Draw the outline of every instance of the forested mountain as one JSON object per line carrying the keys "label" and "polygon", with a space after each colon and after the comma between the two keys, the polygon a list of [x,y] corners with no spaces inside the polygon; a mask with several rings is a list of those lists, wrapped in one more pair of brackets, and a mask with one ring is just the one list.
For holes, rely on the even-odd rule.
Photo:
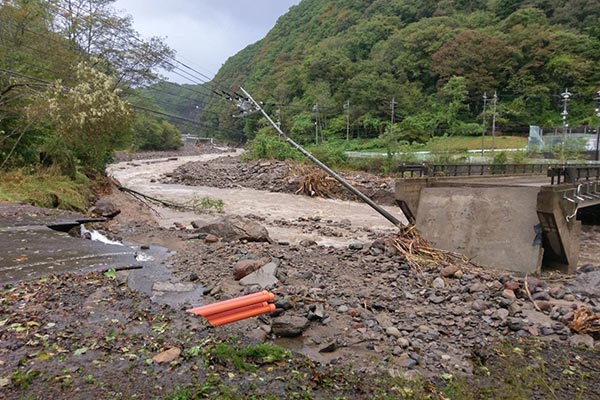
{"label": "forested mountain", "polygon": [[198,125],[185,120],[195,121],[201,113],[207,101],[208,97],[211,93],[210,89],[202,85],[182,84],[182,85],[164,81],[135,90],[132,100],[137,104],[144,104],[155,109],[159,109],[168,114],[183,118],[179,119],[175,118],[168,118],[170,122],[179,128],[182,133],[198,134],[202,130]]}
{"label": "forested mountain", "polygon": [[[528,125],[562,126],[560,93],[566,89],[575,94],[568,106],[570,125],[597,125],[593,98],[596,90],[600,90],[600,0],[487,0],[475,1],[453,0],[304,0],[282,17],[264,39],[246,48],[228,60],[215,77],[214,83],[234,89],[241,85],[257,99],[264,100],[271,115],[280,114],[283,128],[297,139],[307,141],[313,136],[317,105],[325,137],[346,137],[346,111],[353,136],[379,136],[390,124],[393,100],[395,107],[395,129],[402,140],[425,140],[432,135],[475,134],[482,131],[483,94],[487,92],[488,122],[494,91],[498,96],[498,126],[504,132],[525,131]],[[252,137],[261,118],[231,119],[235,106],[217,98],[209,103],[201,119],[214,126],[239,131],[244,128],[247,133],[229,138],[242,141]]]}

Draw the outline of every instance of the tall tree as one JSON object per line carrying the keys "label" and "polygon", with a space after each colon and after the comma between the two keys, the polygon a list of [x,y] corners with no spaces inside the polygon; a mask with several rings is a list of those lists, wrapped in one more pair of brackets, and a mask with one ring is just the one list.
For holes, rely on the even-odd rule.
{"label": "tall tree", "polygon": [[113,6],[114,0],[52,0],[52,5],[55,29],[67,37],[74,49],[99,60],[97,67],[103,68],[107,73],[116,75],[116,83],[125,86],[139,86],[155,82],[159,77],[160,70],[171,70],[176,66],[173,60],[174,51],[167,46],[161,38],[155,37],[144,39],[133,29],[131,16],[118,16]]}

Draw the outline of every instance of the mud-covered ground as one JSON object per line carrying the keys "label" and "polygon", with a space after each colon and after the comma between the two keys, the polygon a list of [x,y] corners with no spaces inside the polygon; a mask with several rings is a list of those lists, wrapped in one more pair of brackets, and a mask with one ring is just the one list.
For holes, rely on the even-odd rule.
{"label": "mud-covered ground", "polygon": [[[600,265],[588,264],[573,277],[554,274],[526,279],[465,266],[457,267],[443,263],[419,268],[411,267],[382,232],[354,226],[346,219],[302,218],[277,220],[280,226],[318,234],[350,237],[360,231],[362,240],[350,241],[346,247],[324,247],[307,241],[300,244],[254,242],[208,238],[185,224],[175,224],[171,229],[158,226],[154,212],[120,192],[109,197],[123,211],[111,222],[95,226],[115,237],[152,247],[163,246],[176,251],[168,261],[173,288],[202,289],[206,304],[260,290],[257,286],[243,286],[233,278],[233,266],[244,260],[262,260],[277,264],[277,283],[268,287],[276,296],[277,312],[216,328],[210,327],[203,319],[182,311],[196,303],[168,307],[152,301],[148,295],[131,290],[126,282],[133,271],[54,276],[4,287],[0,291],[0,398],[34,398],[215,398],[238,399],[256,398],[307,399],[317,398],[498,399],[600,399],[600,358],[596,333],[578,334],[569,327],[577,307],[585,307],[591,315],[600,313]],[[217,162],[208,175],[225,182],[232,172]],[[297,337],[282,337],[282,327],[290,329],[301,326],[302,334]],[[249,215],[245,218],[261,224],[261,217]]]}

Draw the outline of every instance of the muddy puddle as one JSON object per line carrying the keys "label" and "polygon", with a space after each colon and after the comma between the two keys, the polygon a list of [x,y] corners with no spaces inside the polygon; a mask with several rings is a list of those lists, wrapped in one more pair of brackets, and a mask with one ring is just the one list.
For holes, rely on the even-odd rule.
{"label": "muddy puddle", "polygon": [[169,267],[169,259],[175,253],[166,247],[153,245],[149,246],[141,246],[137,244],[128,242],[123,243],[109,239],[101,233],[95,230],[89,230],[81,224],[81,234],[84,238],[113,246],[121,246],[134,252],[134,256],[137,265],[133,265],[120,271],[130,288],[147,294],[153,302],[177,308],[185,309],[202,304],[203,293],[204,287],[195,284],[179,282]]}

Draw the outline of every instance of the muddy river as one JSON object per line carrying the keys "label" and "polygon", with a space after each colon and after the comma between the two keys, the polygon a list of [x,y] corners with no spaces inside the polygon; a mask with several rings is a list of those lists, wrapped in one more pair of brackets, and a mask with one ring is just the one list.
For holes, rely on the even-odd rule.
{"label": "muddy river", "polygon": [[[318,244],[335,246],[347,245],[348,241],[366,239],[366,233],[360,229],[365,228],[375,232],[390,233],[397,230],[392,224],[366,204],[349,201],[335,200],[256,190],[247,188],[225,189],[211,187],[164,184],[157,181],[162,174],[172,171],[179,166],[191,161],[206,161],[223,156],[220,154],[209,154],[200,156],[180,157],[176,159],[128,162],[114,164],[108,167],[108,174],[116,179],[124,186],[154,197],[181,203],[197,198],[207,197],[224,201],[224,212],[228,214],[253,215],[262,219],[261,224],[265,225],[274,240],[296,243],[306,239],[315,240]],[[304,233],[292,227],[282,226],[275,221],[292,221],[300,218],[325,219],[336,221],[346,220],[353,229],[347,230],[343,237],[327,237]],[[160,207],[157,220],[162,226],[171,227],[175,222],[187,224],[195,220],[208,220],[218,218],[220,215],[199,215],[192,212],[182,212]],[[406,224],[406,219],[398,207],[385,207],[388,211]]]}
{"label": "muddy river", "polygon": [[[108,174],[118,180],[124,186],[161,199],[184,203],[194,198],[210,197],[224,201],[224,212],[230,214],[253,215],[262,219],[261,223],[267,227],[272,238],[276,240],[297,243],[305,239],[313,240],[322,245],[345,246],[348,242],[366,240],[368,235],[362,228],[379,233],[390,233],[396,230],[394,226],[366,204],[348,201],[334,200],[255,190],[246,188],[222,189],[212,187],[165,184],[158,182],[161,175],[172,171],[179,166],[191,161],[208,161],[222,156],[222,154],[208,154],[199,156],[179,157],[175,159],[167,159],[126,162],[109,165]],[[345,230],[341,237],[328,237],[306,232],[294,227],[282,226],[277,221],[292,221],[301,218],[318,218],[336,221],[348,221],[353,229]],[[593,264],[600,264],[600,226],[582,226],[580,253],[580,265]],[[190,212],[181,212],[166,208],[159,208],[158,223],[165,227],[171,227],[175,222],[188,224],[195,220],[207,220],[219,218],[218,214],[210,215],[206,214],[200,215]],[[388,211],[404,222],[407,222],[400,209],[395,207],[385,207]]]}

